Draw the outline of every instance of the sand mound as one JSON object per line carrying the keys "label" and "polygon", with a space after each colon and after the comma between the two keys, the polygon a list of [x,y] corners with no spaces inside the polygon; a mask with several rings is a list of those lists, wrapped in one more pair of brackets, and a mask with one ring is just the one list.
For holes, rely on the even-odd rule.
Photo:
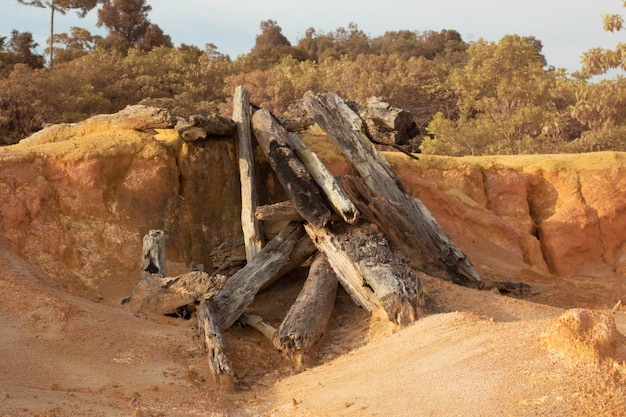
{"label": "sand mound", "polygon": [[613,317],[610,313],[585,309],[570,309],[554,321],[545,335],[549,348],[555,351],[566,359],[586,361],[602,361],[606,359],[611,359],[619,361],[626,360],[626,338],[618,331]]}

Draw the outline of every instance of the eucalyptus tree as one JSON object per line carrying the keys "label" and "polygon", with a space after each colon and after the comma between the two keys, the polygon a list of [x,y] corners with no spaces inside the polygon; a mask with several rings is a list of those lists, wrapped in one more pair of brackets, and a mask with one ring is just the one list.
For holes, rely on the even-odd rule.
{"label": "eucalyptus tree", "polygon": [[[612,69],[620,69],[626,71],[626,44],[619,42],[614,49],[606,49],[598,47],[590,49],[584,53],[582,57],[583,67],[583,73],[587,75],[600,75],[605,73]],[[608,32],[618,32],[622,30],[624,21],[620,14],[613,13],[611,14],[606,13],[602,14],[603,22],[603,29]],[[622,2],[624,7],[626,7],[626,2]]]}
{"label": "eucalyptus tree", "polygon": [[43,8],[50,8],[50,26],[49,49],[49,67],[51,70],[53,66],[54,40],[54,25],[55,11],[65,15],[70,10],[76,10],[78,15],[81,17],[85,17],[89,11],[96,7],[98,3],[101,3],[101,0],[51,0],[47,1],[37,0],[16,0],[21,4]]}

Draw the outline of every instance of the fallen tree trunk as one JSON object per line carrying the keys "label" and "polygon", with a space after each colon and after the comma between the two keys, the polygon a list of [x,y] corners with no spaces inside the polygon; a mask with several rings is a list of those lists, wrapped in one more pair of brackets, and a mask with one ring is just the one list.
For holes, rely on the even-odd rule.
{"label": "fallen tree trunk", "polygon": [[328,329],[336,297],[338,284],[337,277],[323,254],[318,254],[313,261],[306,281],[302,290],[274,336],[273,341],[274,346],[298,368],[301,368],[312,363],[312,356],[315,345],[321,340]]}
{"label": "fallen tree trunk", "polygon": [[271,241],[245,266],[230,278],[219,293],[213,299],[219,326],[223,329],[229,328],[241,315],[254,298],[263,285],[272,279],[288,261],[295,244],[304,236],[301,224],[293,222],[289,224],[287,228]]}
{"label": "fallen tree trunk", "polygon": [[332,228],[316,228],[311,225],[305,225],[305,230],[318,249],[325,254],[341,285],[356,303],[370,312],[374,312],[382,308],[389,320],[405,326],[413,322],[417,315],[417,308],[422,302],[421,285],[419,280],[410,269],[389,247],[387,241],[381,233],[370,228],[342,224]]}
{"label": "fallen tree trunk", "polygon": [[261,250],[263,246],[263,234],[260,222],[255,218],[255,213],[258,202],[255,181],[255,175],[254,160],[250,128],[250,115],[251,109],[249,99],[249,93],[243,87],[238,86],[235,91],[233,109],[233,117],[236,126],[238,139],[238,153],[242,204],[241,217],[247,261],[250,262]]}
{"label": "fallen tree trunk", "polygon": [[252,118],[254,132],[259,144],[286,193],[296,209],[304,219],[317,227],[322,227],[328,222],[331,216],[331,212],[322,199],[320,190],[305,167],[296,155],[289,143],[288,132],[280,126],[268,110],[257,110]]}
{"label": "fallen tree trunk", "polygon": [[217,311],[212,299],[203,299],[200,303],[197,311],[198,325],[203,342],[208,358],[209,365],[214,384],[223,391],[234,392],[235,388],[235,375],[231,364],[224,351],[225,345],[216,312]]}
{"label": "fallen tree trunk", "polygon": [[322,129],[327,132],[367,185],[374,195],[387,199],[406,220],[406,224],[411,228],[405,232],[419,236],[411,253],[411,263],[421,270],[427,270],[433,275],[465,286],[477,288],[481,286],[481,278],[469,260],[457,247],[422,203],[407,194],[389,165],[377,151],[364,132],[363,121],[335,94],[320,94],[306,98],[304,104],[311,116]]}

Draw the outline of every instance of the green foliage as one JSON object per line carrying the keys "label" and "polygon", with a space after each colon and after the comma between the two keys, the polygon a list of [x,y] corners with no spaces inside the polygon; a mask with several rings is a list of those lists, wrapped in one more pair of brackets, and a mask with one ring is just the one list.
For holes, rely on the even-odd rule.
{"label": "green foliage", "polygon": [[[329,33],[320,33],[311,27],[293,47],[274,20],[263,21],[253,51],[232,61],[209,42],[203,49],[184,44],[174,49],[168,36],[146,18],[151,7],[143,0],[105,0],[99,15],[99,24],[110,30],[105,39],[94,36],[85,29],[73,27],[70,34],[54,34],[54,72],[44,68],[43,56],[35,54],[32,34],[14,31],[10,38],[0,37],[0,143],[13,143],[37,130],[45,123],[75,122],[99,113],[111,113],[136,103],[168,108],[178,116],[219,111],[227,115],[232,109],[231,97],[236,86],[243,85],[250,91],[253,102],[280,115],[294,99],[300,98],[308,91],[319,92],[330,91],[360,103],[372,96],[381,96],[391,105],[411,111],[424,136],[421,150],[426,153],[463,155],[626,150],[626,81],[621,79],[592,82],[582,73],[569,78],[564,71],[547,67],[540,41],[533,37],[505,36],[497,43],[480,40],[468,46],[455,30],[417,32],[406,30],[387,32],[382,37],[370,38],[353,23]],[[67,0],[56,4],[80,10],[95,6],[99,1]],[[609,30],[621,30],[621,20],[614,16],[610,20]],[[612,59],[601,64],[606,67],[620,60],[621,49]]]}
{"label": "green foliage", "polygon": [[432,137],[424,141],[422,151],[427,153],[466,154],[509,154],[526,153],[544,149],[550,138],[545,134],[546,130],[558,117],[558,111],[551,95],[563,73],[544,69],[546,62],[541,52],[541,43],[533,37],[522,37],[508,35],[497,44],[480,40],[467,50],[468,60],[464,67],[454,69],[448,80],[452,89],[457,95],[458,118],[447,118],[440,114],[429,124],[428,129]]}

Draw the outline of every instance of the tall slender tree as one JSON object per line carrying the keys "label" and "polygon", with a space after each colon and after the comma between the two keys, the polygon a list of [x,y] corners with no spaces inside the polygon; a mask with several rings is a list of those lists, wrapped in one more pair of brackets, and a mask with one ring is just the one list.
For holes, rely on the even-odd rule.
{"label": "tall slender tree", "polygon": [[21,4],[43,8],[50,8],[50,16],[49,59],[49,68],[52,69],[53,65],[54,39],[54,23],[55,11],[63,14],[72,9],[77,10],[77,14],[81,17],[83,17],[98,4],[102,2],[102,0],[52,0],[48,1],[36,0],[16,0]]}

